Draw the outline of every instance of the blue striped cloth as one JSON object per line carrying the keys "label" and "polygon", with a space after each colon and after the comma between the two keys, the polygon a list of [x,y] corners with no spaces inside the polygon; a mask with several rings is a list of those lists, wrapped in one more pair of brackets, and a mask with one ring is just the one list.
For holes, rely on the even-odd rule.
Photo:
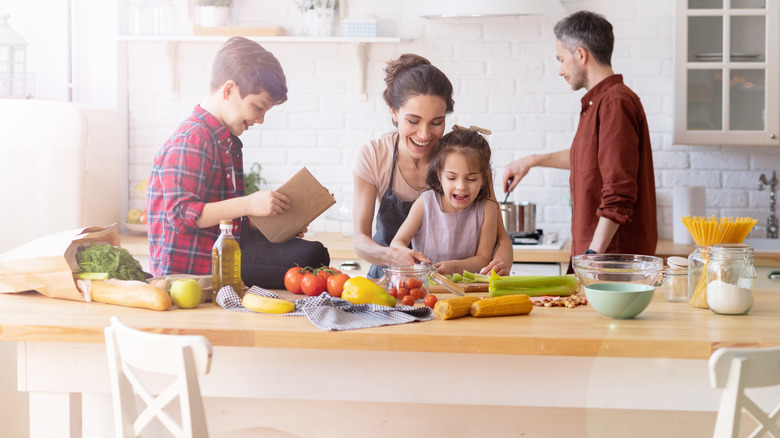
{"label": "blue striped cloth", "polygon": [[[357,329],[399,324],[418,321],[425,321],[433,319],[433,312],[431,308],[408,306],[399,304],[395,308],[374,304],[353,304],[341,298],[332,297],[329,293],[323,291],[322,295],[309,297],[295,301],[295,311],[276,316],[305,316],[318,328],[329,331],[336,331]],[[258,313],[243,307],[241,300],[231,286],[226,286],[219,290],[216,298],[217,304],[227,310],[254,313]],[[253,285],[246,293],[250,293],[271,298],[281,298],[276,293]]]}

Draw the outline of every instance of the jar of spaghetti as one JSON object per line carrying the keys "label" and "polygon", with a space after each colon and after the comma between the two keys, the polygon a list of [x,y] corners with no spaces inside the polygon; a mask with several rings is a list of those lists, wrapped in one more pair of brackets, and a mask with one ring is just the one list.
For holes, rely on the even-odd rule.
{"label": "jar of spaghetti", "polygon": [[709,254],[709,260],[706,277],[706,284],[707,304],[714,313],[728,315],[740,315],[748,313],[752,307],[753,303],[754,278],[757,276],[753,261],[753,249],[747,244],[719,244],[711,247]]}
{"label": "jar of spaghetti", "polygon": [[695,307],[707,308],[706,295],[706,269],[709,258],[708,254],[710,246],[699,246],[697,245],[692,253],[688,257],[688,279],[687,277],[689,304]]}

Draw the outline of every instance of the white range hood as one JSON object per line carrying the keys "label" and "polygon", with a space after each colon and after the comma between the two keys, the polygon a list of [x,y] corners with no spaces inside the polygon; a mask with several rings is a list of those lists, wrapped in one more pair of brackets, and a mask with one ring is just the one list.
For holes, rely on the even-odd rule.
{"label": "white range hood", "polygon": [[424,18],[447,18],[470,17],[507,16],[522,15],[565,15],[566,11],[560,0],[430,0],[425,2],[420,16]]}

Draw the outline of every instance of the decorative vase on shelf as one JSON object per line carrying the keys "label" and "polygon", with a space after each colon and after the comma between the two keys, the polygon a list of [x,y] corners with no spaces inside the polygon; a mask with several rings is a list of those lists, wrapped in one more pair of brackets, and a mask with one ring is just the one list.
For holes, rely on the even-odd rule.
{"label": "decorative vase on shelf", "polygon": [[229,17],[232,4],[232,0],[197,0],[199,20],[199,25],[208,27],[221,26],[226,26]]}

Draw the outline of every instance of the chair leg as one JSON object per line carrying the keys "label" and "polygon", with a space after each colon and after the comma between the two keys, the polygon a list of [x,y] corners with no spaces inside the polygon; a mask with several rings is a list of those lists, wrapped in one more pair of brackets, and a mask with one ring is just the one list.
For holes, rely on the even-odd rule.
{"label": "chair leg", "polygon": [[741,402],[744,396],[743,391],[742,377],[744,358],[734,358],[731,363],[727,383],[722,394],[714,431],[713,438],[730,438],[738,436],[741,414]]}

